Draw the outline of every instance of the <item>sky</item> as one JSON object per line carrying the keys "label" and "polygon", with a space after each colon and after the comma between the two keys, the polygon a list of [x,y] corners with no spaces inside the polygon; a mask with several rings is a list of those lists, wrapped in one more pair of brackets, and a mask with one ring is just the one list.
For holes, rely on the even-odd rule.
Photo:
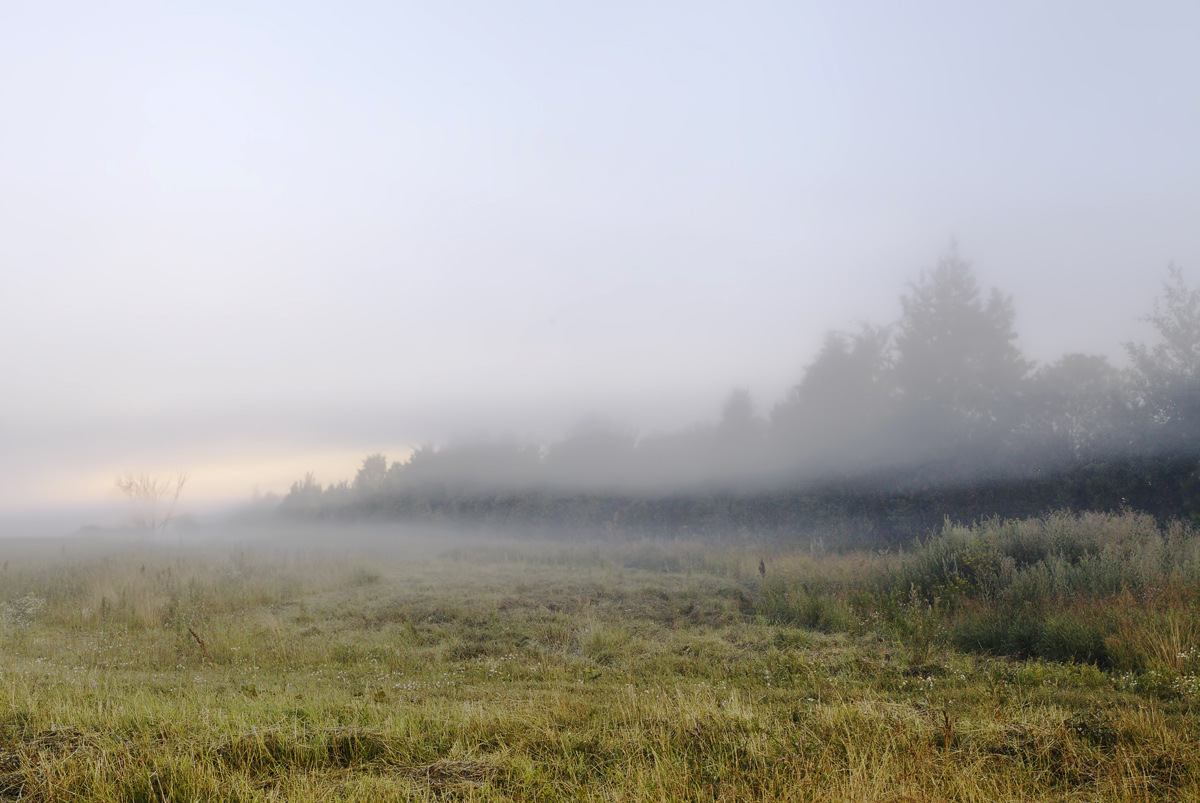
{"label": "sky", "polygon": [[0,4],[0,512],[113,499],[113,478],[125,471],[190,470],[192,500],[249,498],[253,490],[283,492],[308,469],[326,482],[347,478],[368,451],[402,459],[412,445],[485,433],[549,439],[587,415],[603,415],[648,433],[714,417],[731,388],[746,387],[765,411],[798,379],[828,330],[897,319],[904,290],[955,240],[984,283],[1013,296],[1023,350],[1043,363],[1077,350],[1122,360],[1122,342],[1152,337],[1144,321],[1170,262],[1200,283],[1200,4],[1193,2],[634,2],[172,2],[52,2]]}

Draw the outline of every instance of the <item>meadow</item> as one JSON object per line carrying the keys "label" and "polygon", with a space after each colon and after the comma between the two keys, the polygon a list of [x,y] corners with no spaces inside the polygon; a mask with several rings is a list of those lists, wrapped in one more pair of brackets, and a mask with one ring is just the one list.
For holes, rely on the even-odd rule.
{"label": "meadow", "polygon": [[905,550],[839,552],[810,537],[762,542],[746,532],[721,540],[547,538],[329,526],[281,533],[245,532],[185,544],[102,537],[0,542],[0,799],[30,801],[365,800],[829,801],[1082,801],[1200,800],[1200,532],[1129,513],[1070,515],[946,528]]}

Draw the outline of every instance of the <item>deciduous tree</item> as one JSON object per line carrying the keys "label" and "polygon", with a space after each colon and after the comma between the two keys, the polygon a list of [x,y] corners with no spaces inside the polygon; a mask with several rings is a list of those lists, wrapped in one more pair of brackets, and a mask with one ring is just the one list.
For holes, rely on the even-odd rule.
{"label": "deciduous tree", "polygon": [[189,478],[187,472],[180,472],[174,475],[163,475],[146,472],[129,472],[117,478],[115,483],[118,490],[133,506],[133,518],[135,526],[152,533],[164,531],[172,520],[178,500]]}
{"label": "deciduous tree", "polygon": [[1155,327],[1160,341],[1153,345],[1126,343],[1126,350],[1130,358],[1135,390],[1143,410],[1149,419],[1154,436],[1160,443],[1176,448],[1195,449],[1200,443],[1200,290],[1189,288],[1179,267],[1171,264],[1160,298],[1156,299],[1153,313],[1145,319]]}

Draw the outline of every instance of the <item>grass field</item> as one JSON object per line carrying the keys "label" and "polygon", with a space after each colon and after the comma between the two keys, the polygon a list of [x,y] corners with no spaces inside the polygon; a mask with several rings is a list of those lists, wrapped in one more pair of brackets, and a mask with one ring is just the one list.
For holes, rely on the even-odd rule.
{"label": "grass field", "polygon": [[1200,800],[1200,537],[1129,513],[955,527],[905,553],[826,554],[812,544],[608,540],[602,543],[326,530],[186,546],[112,541],[10,541],[0,544],[0,799],[40,801],[347,800],[846,800],[865,801]]}

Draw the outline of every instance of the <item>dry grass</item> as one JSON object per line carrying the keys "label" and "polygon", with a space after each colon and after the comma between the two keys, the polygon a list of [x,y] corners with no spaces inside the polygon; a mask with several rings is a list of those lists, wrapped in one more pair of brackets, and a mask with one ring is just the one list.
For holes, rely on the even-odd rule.
{"label": "dry grass", "polygon": [[[916,653],[911,630],[871,617],[866,607],[904,560],[894,555],[815,555],[811,550],[666,543],[552,545],[544,542],[417,542],[398,535],[382,546],[331,531],[320,541],[246,541],[202,548],[110,543],[4,543],[0,598],[7,606],[0,644],[0,799],[39,801],[348,800],[1010,801],[1185,800],[1200,798],[1200,732],[1193,695],[1145,682],[1145,676],[1076,664],[1018,660],[954,651],[935,631]],[[764,593],[778,583],[784,606],[828,598],[848,620],[826,633],[768,615]],[[1152,638],[1155,649],[1193,649],[1197,631],[1162,602],[1156,631],[1127,624],[1128,639]]]}

